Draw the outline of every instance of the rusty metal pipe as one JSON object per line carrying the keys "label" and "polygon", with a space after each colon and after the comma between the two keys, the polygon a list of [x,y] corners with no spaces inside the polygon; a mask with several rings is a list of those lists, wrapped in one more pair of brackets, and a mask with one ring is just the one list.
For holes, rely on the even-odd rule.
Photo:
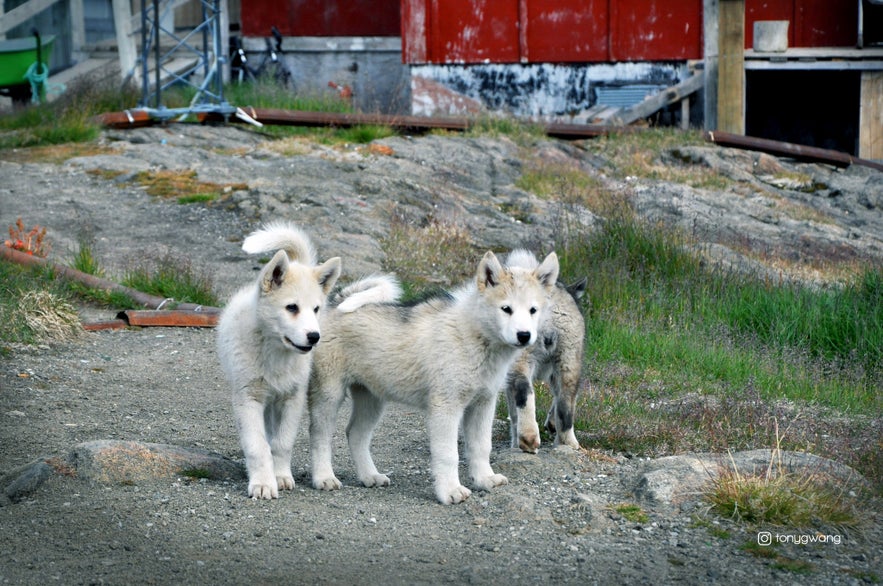
{"label": "rusty metal pipe", "polygon": [[[119,292],[127,295],[139,304],[147,308],[157,309],[169,303],[169,299],[148,294],[65,266],[54,263],[43,258],[27,254],[6,246],[0,246],[0,257],[12,262],[26,266],[33,266],[48,267],[57,275],[69,280],[81,283],[89,287],[109,292]],[[178,310],[196,310],[208,312],[219,311],[221,309],[190,303],[182,303],[175,306]]]}
{"label": "rusty metal pipe", "polygon": [[865,166],[879,170],[883,170],[883,164],[873,161],[853,156],[845,152],[797,144],[741,135],[720,131],[706,131],[704,135],[706,141],[725,146],[765,152],[779,156],[786,156],[801,160],[827,163],[843,167],[855,164]]}
{"label": "rusty metal pipe", "polygon": [[[242,107],[243,112],[261,124],[284,125],[319,127],[323,126],[338,127],[349,127],[361,125],[384,125],[403,131],[423,132],[435,129],[458,131],[465,131],[475,125],[476,119],[464,117],[433,117],[373,114],[369,113],[341,113],[285,110],[279,109],[256,108]],[[547,123],[542,125],[546,134],[552,137],[570,139],[592,138],[612,133],[633,132],[641,130],[636,127],[622,127],[582,124]],[[97,122],[108,127],[123,129],[149,125],[155,122],[143,111],[107,113],[96,116]],[[234,116],[228,120],[220,113],[207,113],[199,115],[200,122],[244,122]]]}

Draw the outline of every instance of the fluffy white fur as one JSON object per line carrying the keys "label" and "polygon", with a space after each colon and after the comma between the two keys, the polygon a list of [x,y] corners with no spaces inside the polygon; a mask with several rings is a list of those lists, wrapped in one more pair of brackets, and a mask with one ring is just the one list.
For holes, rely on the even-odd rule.
{"label": "fluffy white fur", "polygon": [[233,411],[249,478],[248,495],[256,499],[278,498],[280,489],[293,489],[294,483],[291,468],[291,453],[305,401],[313,349],[320,340],[319,318],[328,294],[340,274],[341,261],[335,257],[316,267],[316,254],[307,236],[294,225],[275,223],[251,234],[243,243],[243,249],[250,253],[277,252],[263,268],[255,281],[232,296],[220,318],[217,330],[217,349],[220,363],[232,390]]}
{"label": "fluffy white fur", "polygon": [[348,389],[354,403],[346,434],[358,478],[366,487],[389,485],[389,478],[378,471],[369,452],[372,435],[388,400],[406,403],[424,411],[428,429],[435,494],[439,502],[447,504],[463,502],[472,492],[460,483],[458,468],[458,430],[462,421],[467,461],[474,489],[486,490],[508,483],[506,477],[493,471],[490,464],[491,430],[497,396],[506,379],[506,373],[521,351],[536,340],[540,315],[556,282],[559,266],[554,252],[530,269],[518,266],[503,266],[491,251],[479,263],[474,281],[450,295],[435,297],[414,305],[386,303],[365,305],[349,313],[333,309],[324,316],[323,325],[327,337],[315,355],[309,393],[312,482],[317,489],[332,490],[342,487],[332,468],[332,438],[338,409]]}

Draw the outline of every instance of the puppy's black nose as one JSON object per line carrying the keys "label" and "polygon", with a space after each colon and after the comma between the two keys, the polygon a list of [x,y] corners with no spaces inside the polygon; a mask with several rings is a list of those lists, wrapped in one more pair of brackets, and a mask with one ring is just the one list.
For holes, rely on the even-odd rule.
{"label": "puppy's black nose", "polygon": [[518,331],[517,335],[518,344],[524,346],[530,343],[531,337],[531,333],[527,331]]}
{"label": "puppy's black nose", "polygon": [[310,345],[314,345],[318,343],[320,338],[320,333],[318,332],[308,332],[306,336],[307,340]]}

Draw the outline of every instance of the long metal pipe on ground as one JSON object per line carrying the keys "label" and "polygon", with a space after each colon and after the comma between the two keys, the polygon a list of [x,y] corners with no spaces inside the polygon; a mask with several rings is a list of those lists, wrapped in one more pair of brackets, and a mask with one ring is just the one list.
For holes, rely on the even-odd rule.
{"label": "long metal pipe on ground", "polygon": [[[279,125],[349,127],[360,125],[384,125],[403,131],[423,132],[435,129],[465,131],[479,122],[473,118],[461,117],[432,117],[353,113],[318,112],[244,107],[240,109],[246,117],[262,124]],[[860,165],[883,171],[883,163],[853,156],[845,152],[718,131],[705,131],[704,136],[706,141],[719,145],[766,152],[777,155],[841,166]],[[617,133],[640,132],[647,127],[554,123],[544,123],[543,127],[545,134],[551,137],[573,140],[591,138]],[[151,125],[161,121],[151,119],[147,111],[129,110],[124,112],[106,113],[98,116],[96,121],[105,126],[122,129]],[[200,116],[200,122],[246,122],[243,118],[226,118],[220,113],[208,113]]]}
{"label": "long metal pipe on ground", "polygon": [[[424,132],[435,129],[458,131],[465,131],[481,122],[473,118],[463,117],[432,117],[359,113],[322,112],[243,107],[242,112],[249,118],[262,124],[320,127],[326,126],[343,128],[362,125],[379,125],[388,126],[399,130]],[[547,123],[542,125],[546,134],[551,137],[570,139],[590,138],[618,132],[632,132],[638,129],[631,127],[617,127],[597,125],[554,123]],[[131,110],[130,111],[106,113],[98,116],[96,121],[105,126],[122,129],[146,126],[156,122],[145,111]],[[220,113],[206,113],[199,116],[200,122],[247,122],[241,118],[226,118]]]}
{"label": "long metal pipe on ground", "polygon": [[[57,276],[86,285],[88,287],[109,292],[118,292],[127,295],[143,307],[156,310],[170,304],[173,300],[148,294],[78,270],[51,262],[43,258],[24,253],[7,246],[0,245],[0,258],[26,266],[48,267]],[[175,304],[175,309],[149,312],[141,311],[127,311],[117,315],[118,319],[104,324],[91,324],[86,329],[94,330],[135,325],[143,326],[158,325],[204,327],[214,326],[221,311],[219,308],[190,303]]]}
{"label": "long metal pipe on ground", "polygon": [[735,134],[721,131],[706,131],[704,135],[706,140],[715,144],[765,152],[780,156],[785,156],[808,161],[822,162],[844,167],[854,164],[865,166],[879,170],[883,170],[883,163],[857,157],[841,151],[834,150]]}

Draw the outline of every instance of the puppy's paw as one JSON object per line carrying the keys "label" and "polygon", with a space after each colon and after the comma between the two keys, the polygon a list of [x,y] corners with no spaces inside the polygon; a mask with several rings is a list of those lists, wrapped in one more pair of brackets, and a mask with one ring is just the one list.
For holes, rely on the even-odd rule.
{"label": "puppy's paw", "polygon": [[458,485],[450,489],[437,489],[437,498],[441,504],[458,504],[468,499],[471,494],[471,490],[461,485]]}
{"label": "puppy's paw", "polygon": [[386,475],[377,473],[360,479],[365,487],[385,487],[390,485],[390,479]]}
{"label": "puppy's paw", "polygon": [[539,434],[530,434],[528,435],[523,435],[518,437],[518,446],[523,452],[535,454],[540,446]]}
{"label": "puppy's paw", "polygon": [[575,436],[573,427],[561,434],[556,434],[555,445],[566,445],[576,450],[580,450],[580,445],[578,441]]}
{"label": "puppy's paw", "polygon": [[267,499],[273,499],[278,498],[278,490],[276,484],[263,484],[255,482],[256,483],[249,483],[248,494],[251,498],[256,500]]}
{"label": "puppy's paw", "polygon": [[342,489],[342,484],[334,475],[324,478],[313,478],[313,484],[314,488],[319,490],[330,491]]}
{"label": "puppy's paw", "polygon": [[476,489],[483,490],[490,490],[490,489],[508,484],[508,478],[501,474],[492,474],[488,476],[474,479],[474,485]]}
{"label": "puppy's paw", "polygon": [[286,475],[277,475],[276,478],[277,485],[279,490],[293,490],[295,486],[295,482],[291,473]]}

